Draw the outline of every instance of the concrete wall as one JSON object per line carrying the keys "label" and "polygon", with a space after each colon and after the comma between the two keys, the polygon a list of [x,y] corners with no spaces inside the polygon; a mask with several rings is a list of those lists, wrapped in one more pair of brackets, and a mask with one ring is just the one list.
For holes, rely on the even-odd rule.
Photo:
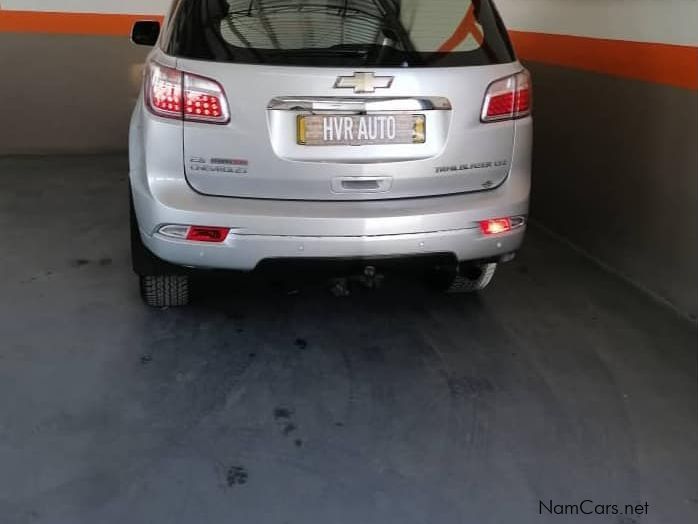
{"label": "concrete wall", "polygon": [[3,108],[0,118],[0,154],[105,152],[126,150],[127,145],[128,123],[140,82],[140,68],[147,51],[131,44],[124,36],[51,35],[40,34],[0,33],[0,70],[3,76],[0,86],[0,97],[3,101]]}
{"label": "concrete wall", "polygon": [[529,64],[536,80],[536,113],[533,214],[539,221],[635,282],[671,303],[682,312],[695,315],[698,300],[698,96],[693,91],[539,64]]}
{"label": "concrete wall", "polygon": [[[539,221],[686,314],[698,314],[698,105],[698,0],[498,0],[520,55],[534,73],[536,92],[536,140],[533,214]],[[5,101],[0,129],[0,154],[124,150],[127,124],[139,80],[138,69],[147,51],[130,45],[126,34],[136,15],[157,15],[163,13],[170,0],[0,0],[0,98]]]}
{"label": "concrete wall", "polygon": [[535,80],[536,145],[534,159],[534,188],[533,213],[537,219],[596,258],[668,302],[682,312],[695,317],[698,307],[698,3],[694,0],[566,0],[498,0],[510,28],[543,34],[550,47],[542,49],[525,34],[519,41]]}

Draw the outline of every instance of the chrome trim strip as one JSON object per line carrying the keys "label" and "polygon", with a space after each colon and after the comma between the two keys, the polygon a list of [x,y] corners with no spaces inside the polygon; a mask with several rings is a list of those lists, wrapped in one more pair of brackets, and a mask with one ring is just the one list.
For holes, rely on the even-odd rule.
{"label": "chrome trim strip", "polygon": [[452,109],[451,102],[445,97],[373,97],[369,98],[353,97],[276,97],[269,102],[267,109],[272,110],[315,112],[337,111],[357,113],[395,111],[448,111]]}

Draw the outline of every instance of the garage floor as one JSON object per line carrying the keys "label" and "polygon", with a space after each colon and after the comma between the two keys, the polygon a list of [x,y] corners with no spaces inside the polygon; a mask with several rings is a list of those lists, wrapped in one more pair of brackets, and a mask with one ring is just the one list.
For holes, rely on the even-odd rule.
{"label": "garage floor", "polygon": [[[219,286],[212,283],[191,309],[152,311],[141,305],[128,263],[125,159],[119,156],[0,160],[0,208],[2,297],[0,301],[0,522],[5,523],[81,523],[428,524],[586,522],[684,524],[698,517],[696,328],[535,229],[517,261],[504,267],[492,288],[480,298],[437,295],[408,280],[388,280],[384,289],[335,299],[320,281],[278,284],[259,278],[234,279]],[[649,516],[540,516],[538,503],[573,504],[587,499],[606,504],[649,504]]]}

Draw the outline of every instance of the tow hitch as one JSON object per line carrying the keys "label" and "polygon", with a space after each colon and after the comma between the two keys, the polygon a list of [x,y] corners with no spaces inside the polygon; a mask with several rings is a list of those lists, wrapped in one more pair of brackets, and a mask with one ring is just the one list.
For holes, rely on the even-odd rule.
{"label": "tow hitch", "polygon": [[351,295],[351,288],[352,284],[357,284],[366,289],[374,290],[381,287],[385,279],[385,275],[379,273],[375,266],[366,266],[363,271],[363,274],[332,279],[330,290],[335,297],[345,297]]}

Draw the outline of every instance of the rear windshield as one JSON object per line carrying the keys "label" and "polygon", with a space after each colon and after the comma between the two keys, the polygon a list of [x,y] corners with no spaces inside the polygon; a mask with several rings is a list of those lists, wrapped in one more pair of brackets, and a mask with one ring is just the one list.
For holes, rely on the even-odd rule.
{"label": "rear windshield", "polygon": [[442,67],[497,64],[514,61],[514,53],[500,17],[490,0],[184,0],[176,12],[171,35],[166,50],[169,54],[185,58],[252,64],[345,67]]}

